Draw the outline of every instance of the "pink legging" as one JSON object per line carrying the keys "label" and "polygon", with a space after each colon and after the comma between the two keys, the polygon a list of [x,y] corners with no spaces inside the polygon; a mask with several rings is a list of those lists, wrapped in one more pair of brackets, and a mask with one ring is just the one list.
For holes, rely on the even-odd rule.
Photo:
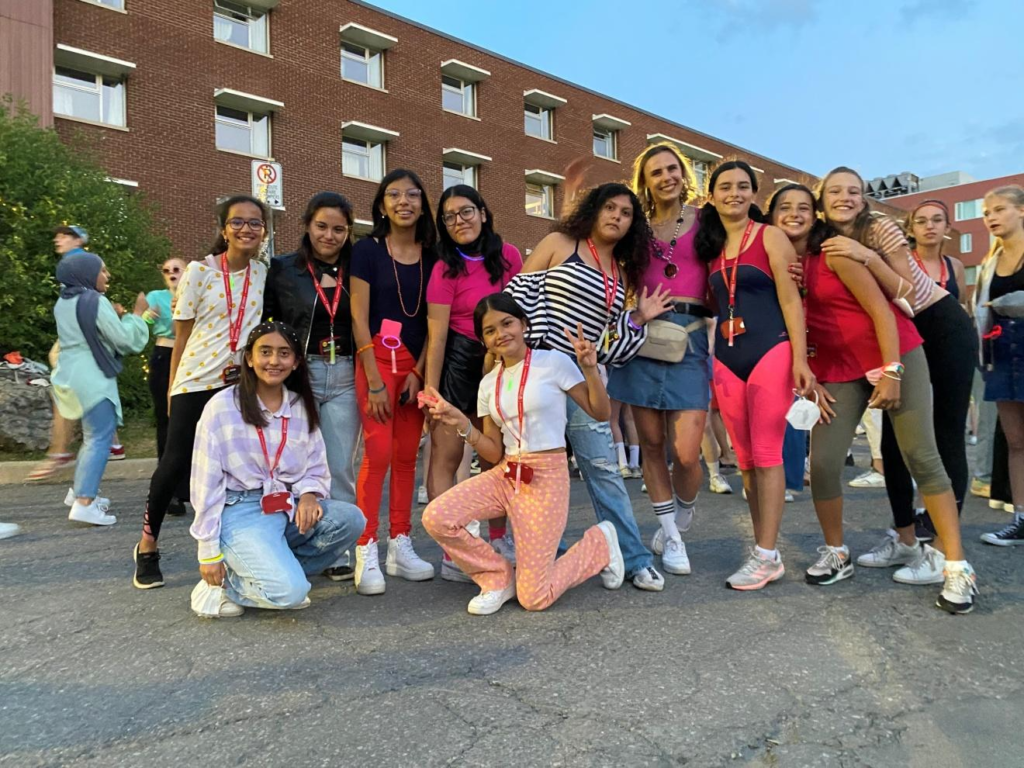
{"label": "pink legging", "polygon": [[757,467],[774,467],[782,464],[782,449],[787,422],[785,417],[794,400],[791,345],[787,340],[771,348],[757,363],[746,381],[742,380],[716,358],[714,362],[714,384],[721,413],[736,454],[739,468],[744,471]]}
{"label": "pink legging", "polygon": [[[422,525],[463,571],[484,591],[502,590],[515,576],[518,602],[528,611],[538,611],[547,608],[565,592],[597,574],[608,565],[610,556],[605,536],[597,526],[589,527],[582,539],[556,560],[556,552],[567,521],[570,484],[566,453],[523,454],[523,464],[534,469],[532,483],[522,485],[519,494],[515,495],[513,482],[503,477],[507,461],[455,486],[431,502],[423,512]],[[510,517],[515,539],[517,565],[515,569],[485,541],[470,534],[465,527],[472,520],[492,519],[504,515]]]}

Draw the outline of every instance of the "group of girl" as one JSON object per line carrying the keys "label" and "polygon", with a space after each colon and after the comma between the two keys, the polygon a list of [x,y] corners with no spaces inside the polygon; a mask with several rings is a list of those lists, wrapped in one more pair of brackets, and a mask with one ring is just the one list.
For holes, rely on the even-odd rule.
{"label": "group of girl", "polygon": [[[526,259],[495,230],[495,215],[475,189],[459,184],[443,192],[435,220],[421,179],[409,170],[394,170],[382,180],[373,203],[373,231],[353,246],[354,210],[335,192],[315,195],[304,213],[301,246],[265,267],[257,258],[267,226],[261,202],[239,195],[219,206],[220,235],[209,256],[186,267],[175,290],[167,369],[166,438],[149,490],[133,583],[141,589],[163,586],[158,543],[163,520],[189,473],[203,585],[220,590],[202,615],[238,616],[245,606],[284,609],[308,605],[309,575],[354,579],[358,594],[383,594],[387,576],[420,582],[436,572],[413,548],[411,515],[417,454],[425,420],[432,447],[423,526],[445,551],[445,572],[481,587],[468,611],[488,615],[516,596],[527,610],[543,610],[569,588],[596,574],[612,590],[628,579],[640,590],[661,591],[665,583],[642,539],[612,443],[610,397],[631,407],[644,457],[643,474],[659,526],[650,544],[670,575],[692,572],[683,536],[692,525],[703,476],[699,461],[709,397],[708,358],[713,355],[714,389],[743,479],[756,545],[726,585],[737,590],[757,590],[785,575],[777,544],[786,490],[781,448],[794,399],[814,398],[822,418],[811,434],[811,491],[826,543],[805,575],[809,584],[829,585],[854,575],[851,555],[843,540],[841,473],[857,422],[868,405],[888,415],[886,471],[895,527],[858,565],[899,566],[897,582],[943,585],[936,604],[953,613],[968,613],[977,601],[976,575],[963,556],[958,516],[968,481],[962,435],[977,341],[937,257],[949,215],[941,203],[925,203],[909,216],[916,252],[893,221],[870,214],[861,177],[846,167],[826,175],[818,194],[796,183],[774,192],[765,218],[754,202],[759,180],[744,161],[725,161],[712,172],[701,208],[691,167],[673,144],[655,144],[635,160],[632,187],[610,182],[589,190]],[[1014,468],[1024,467],[1023,323],[998,301],[1023,289],[1024,191],[1006,187],[986,196],[986,220],[998,241],[979,283],[978,318],[989,368],[987,396],[998,401]],[[567,551],[562,539],[568,512],[568,440],[600,522]],[[1012,475],[1017,517],[989,543],[1024,541],[1024,476]],[[936,538],[925,545],[914,536],[913,482],[921,493]],[[378,562],[379,510],[388,473],[389,532],[384,567]],[[477,453],[486,471],[455,485],[467,445]],[[76,272],[64,290],[103,291],[90,274]],[[99,487],[75,479],[79,503],[92,504]],[[101,332],[107,348],[135,348]],[[481,519],[489,521],[490,544],[477,531]],[[365,455],[355,472],[360,432]]]}

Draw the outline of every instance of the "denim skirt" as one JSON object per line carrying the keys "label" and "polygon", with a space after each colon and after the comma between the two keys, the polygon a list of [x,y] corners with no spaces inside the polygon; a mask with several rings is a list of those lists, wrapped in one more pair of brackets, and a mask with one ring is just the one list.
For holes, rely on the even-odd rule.
{"label": "denim skirt", "polygon": [[981,342],[989,348],[985,350],[987,361],[991,364],[984,373],[985,387],[985,401],[1003,401],[1024,402],[1024,319],[1013,319],[995,315],[993,329],[997,326],[1001,329],[996,337]]}
{"label": "denim skirt", "polygon": [[[698,410],[706,412],[709,402],[708,348],[707,333],[703,325],[689,334],[688,349],[682,361],[673,364],[637,356],[622,367],[609,369],[608,393],[611,398],[630,405],[664,411]],[[660,317],[684,327],[704,319],[692,315],[670,312]]]}

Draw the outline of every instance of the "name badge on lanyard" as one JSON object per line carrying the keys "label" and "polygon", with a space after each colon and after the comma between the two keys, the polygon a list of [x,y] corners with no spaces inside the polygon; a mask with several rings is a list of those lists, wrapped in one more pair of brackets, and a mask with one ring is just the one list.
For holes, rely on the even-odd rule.
{"label": "name badge on lanyard", "polygon": [[507,461],[504,477],[514,481],[515,487],[515,495],[519,493],[522,484],[529,484],[533,478],[533,469],[521,463],[522,448],[524,433],[524,393],[531,363],[532,349],[527,349],[523,365],[517,399],[518,430],[513,430],[512,426],[507,422],[501,408],[501,388],[504,369],[504,361],[499,369],[495,387],[495,408],[504,427],[508,428],[517,442],[516,461]]}
{"label": "name badge on lanyard", "polygon": [[[251,271],[251,263],[247,265],[238,313],[233,322],[232,317],[234,309],[234,303],[232,291],[232,279],[228,269],[226,252],[221,255],[221,268],[225,291],[225,296],[227,308],[227,319],[229,326],[229,342],[232,359],[237,351],[242,328],[250,283]],[[231,363],[222,370],[221,377],[225,385],[237,384],[240,379],[241,367],[237,364]]]}
{"label": "name badge on lanyard", "polygon": [[727,260],[724,246],[721,254],[722,264],[721,270],[723,281],[728,289],[729,297],[729,317],[722,325],[722,333],[728,340],[728,346],[733,348],[735,337],[744,334],[746,330],[743,318],[735,315],[736,295],[738,276],[738,270],[743,252],[746,246],[755,221],[749,220],[744,232],[737,255],[733,262],[731,273],[727,272]]}
{"label": "name badge on lanyard", "polygon": [[272,463],[271,461],[263,429],[260,427],[256,427],[264,458],[268,468],[268,480],[265,484],[264,494],[261,500],[261,508],[264,514],[272,514],[280,512],[291,513],[294,508],[294,500],[291,493],[280,483],[274,479],[274,475],[279,465],[287,440],[289,418],[282,417],[281,440]]}
{"label": "name badge on lanyard", "polygon": [[340,266],[338,270],[338,274],[335,285],[335,290],[331,301],[329,304],[325,292],[316,276],[311,260],[306,260],[312,278],[314,287],[320,301],[328,315],[329,319],[330,333],[328,338],[321,340],[319,346],[320,354],[326,356],[330,365],[334,365],[336,361],[336,343],[338,339],[334,333],[334,323],[343,290],[343,277]]}

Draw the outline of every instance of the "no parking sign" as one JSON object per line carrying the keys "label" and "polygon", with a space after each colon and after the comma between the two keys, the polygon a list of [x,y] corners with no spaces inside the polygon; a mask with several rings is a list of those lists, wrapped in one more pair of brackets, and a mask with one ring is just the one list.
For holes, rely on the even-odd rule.
{"label": "no parking sign", "polygon": [[280,163],[257,160],[253,160],[251,165],[252,177],[252,195],[266,202],[270,207],[277,208],[283,207],[283,188],[282,169]]}

